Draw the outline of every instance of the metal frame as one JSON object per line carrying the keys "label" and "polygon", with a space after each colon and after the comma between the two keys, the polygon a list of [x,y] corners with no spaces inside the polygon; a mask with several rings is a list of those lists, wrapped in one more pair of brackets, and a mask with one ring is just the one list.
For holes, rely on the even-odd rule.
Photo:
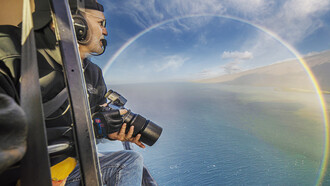
{"label": "metal frame", "polygon": [[98,157],[97,155],[96,144],[92,124],[89,102],[88,103],[85,81],[82,69],[82,65],[79,54],[75,34],[73,27],[71,14],[67,0],[52,0],[51,3],[54,14],[56,32],[59,42],[62,56],[62,60],[66,79],[71,107],[71,111],[74,124],[75,143],[80,167],[81,178],[83,185],[89,185],[93,186],[102,185],[102,182]]}
{"label": "metal frame", "polygon": [[39,79],[35,41],[30,4],[30,0],[24,0],[23,9],[22,36],[21,76],[21,93],[20,97],[21,102],[21,106],[25,113],[27,118],[28,124],[27,149],[26,153],[21,163],[21,185],[38,185],[51,186],[52,184],[51,180],[49,156],[47,150],[47,142],[45,124],[44,120]]}
{"label": "metal frame", "polygon": [[[89,102],[87,96],[87,91],[80,58],[77,46],[77,42],[73,27],[71,14],[67,0],[50,0],[55,21],[56,35],[60,45],[62,60],[71,109],[74,133],[74,138],[78,161],[80,166],[81,180],[82,185],[95,186],[102,185],[101,175],[91,117]],[[35,41],[30,6],[30,0],[24,0],[23,16],[22,45],[22,57],[21,70],[22,74],[21,91],[21,105],[27,115],[29,125],[28,128],[28,146],[26,154],[21,163],[21,185],[37,185],[52,186],[49,159],[49,154],[60,149],[67,148],[67,144],[60,144],[63,146],[51,146],[47,148],[47,140],[39,81],[39,75],[38,71]]]}

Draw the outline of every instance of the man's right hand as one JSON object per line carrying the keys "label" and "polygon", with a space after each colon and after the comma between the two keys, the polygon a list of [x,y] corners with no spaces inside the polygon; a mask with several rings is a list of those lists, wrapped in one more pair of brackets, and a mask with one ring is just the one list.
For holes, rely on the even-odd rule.
{"label": "man's right hand", "polygon": [[116,132],[109,134],[108,135],[109,138],[115,140],[124,141],[128,141],[134,143],[141,148],[145,148],[145,145],[139,140],[141,136],[141,134],[139,134],[135,137],[132,136],[134,131],[134,126],[131,126],[128,133],[126,134],[125,135],[127,125],[128,124],[124,123],[121,128],[119,132]]}

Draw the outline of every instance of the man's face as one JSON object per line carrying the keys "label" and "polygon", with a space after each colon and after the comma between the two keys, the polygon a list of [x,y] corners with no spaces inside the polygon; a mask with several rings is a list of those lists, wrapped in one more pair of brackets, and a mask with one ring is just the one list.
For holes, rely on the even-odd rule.
{"label": "man's face", "polygon": [[84,52],[89,54],[94,53],[99,53],[103,51],[102,44],[101,40],[108,34],[104,24],[105,20],[105,16],[104,16],[103,12],[95,10],[87,9],[86,10],[83,14],[86,19],[89,28],[88,30],[88,34],[87,38],[89,38],[89,42],[83,47],[85,47],[85,51]]}

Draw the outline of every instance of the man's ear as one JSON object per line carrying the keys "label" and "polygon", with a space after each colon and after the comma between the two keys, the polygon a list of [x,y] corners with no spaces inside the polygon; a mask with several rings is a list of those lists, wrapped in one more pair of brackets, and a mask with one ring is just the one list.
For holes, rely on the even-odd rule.
{"label": "man's ear", "polygon": [[90,34],[87,32],[91,32],[89,30],[87,21],[84,16],[80,13],[76,14],[74,14],[72,15],[74,28],[75,30],[76,36],[78,43],[84,45],[88,44],[88,43],[90,39]]}

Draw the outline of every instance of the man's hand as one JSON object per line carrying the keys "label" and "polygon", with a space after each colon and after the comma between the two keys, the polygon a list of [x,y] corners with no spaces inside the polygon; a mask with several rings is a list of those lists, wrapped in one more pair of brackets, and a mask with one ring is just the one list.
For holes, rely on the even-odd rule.
{"label": "man's hand", "polygon": [[132,137],[132,135],[134,131],[134,126],[131,126],[128,133],[126,135],[125,133],[127,125],[125,122],[122,126],[120,131],[114,133],[108,134],[108,137],[111,139],[122,141],[128,141],[134,143],[140,147],[143,148],[145,148],[145,145],[141,142],[139,140],[141,136],[141,134],[139,134],[135,137]]}

